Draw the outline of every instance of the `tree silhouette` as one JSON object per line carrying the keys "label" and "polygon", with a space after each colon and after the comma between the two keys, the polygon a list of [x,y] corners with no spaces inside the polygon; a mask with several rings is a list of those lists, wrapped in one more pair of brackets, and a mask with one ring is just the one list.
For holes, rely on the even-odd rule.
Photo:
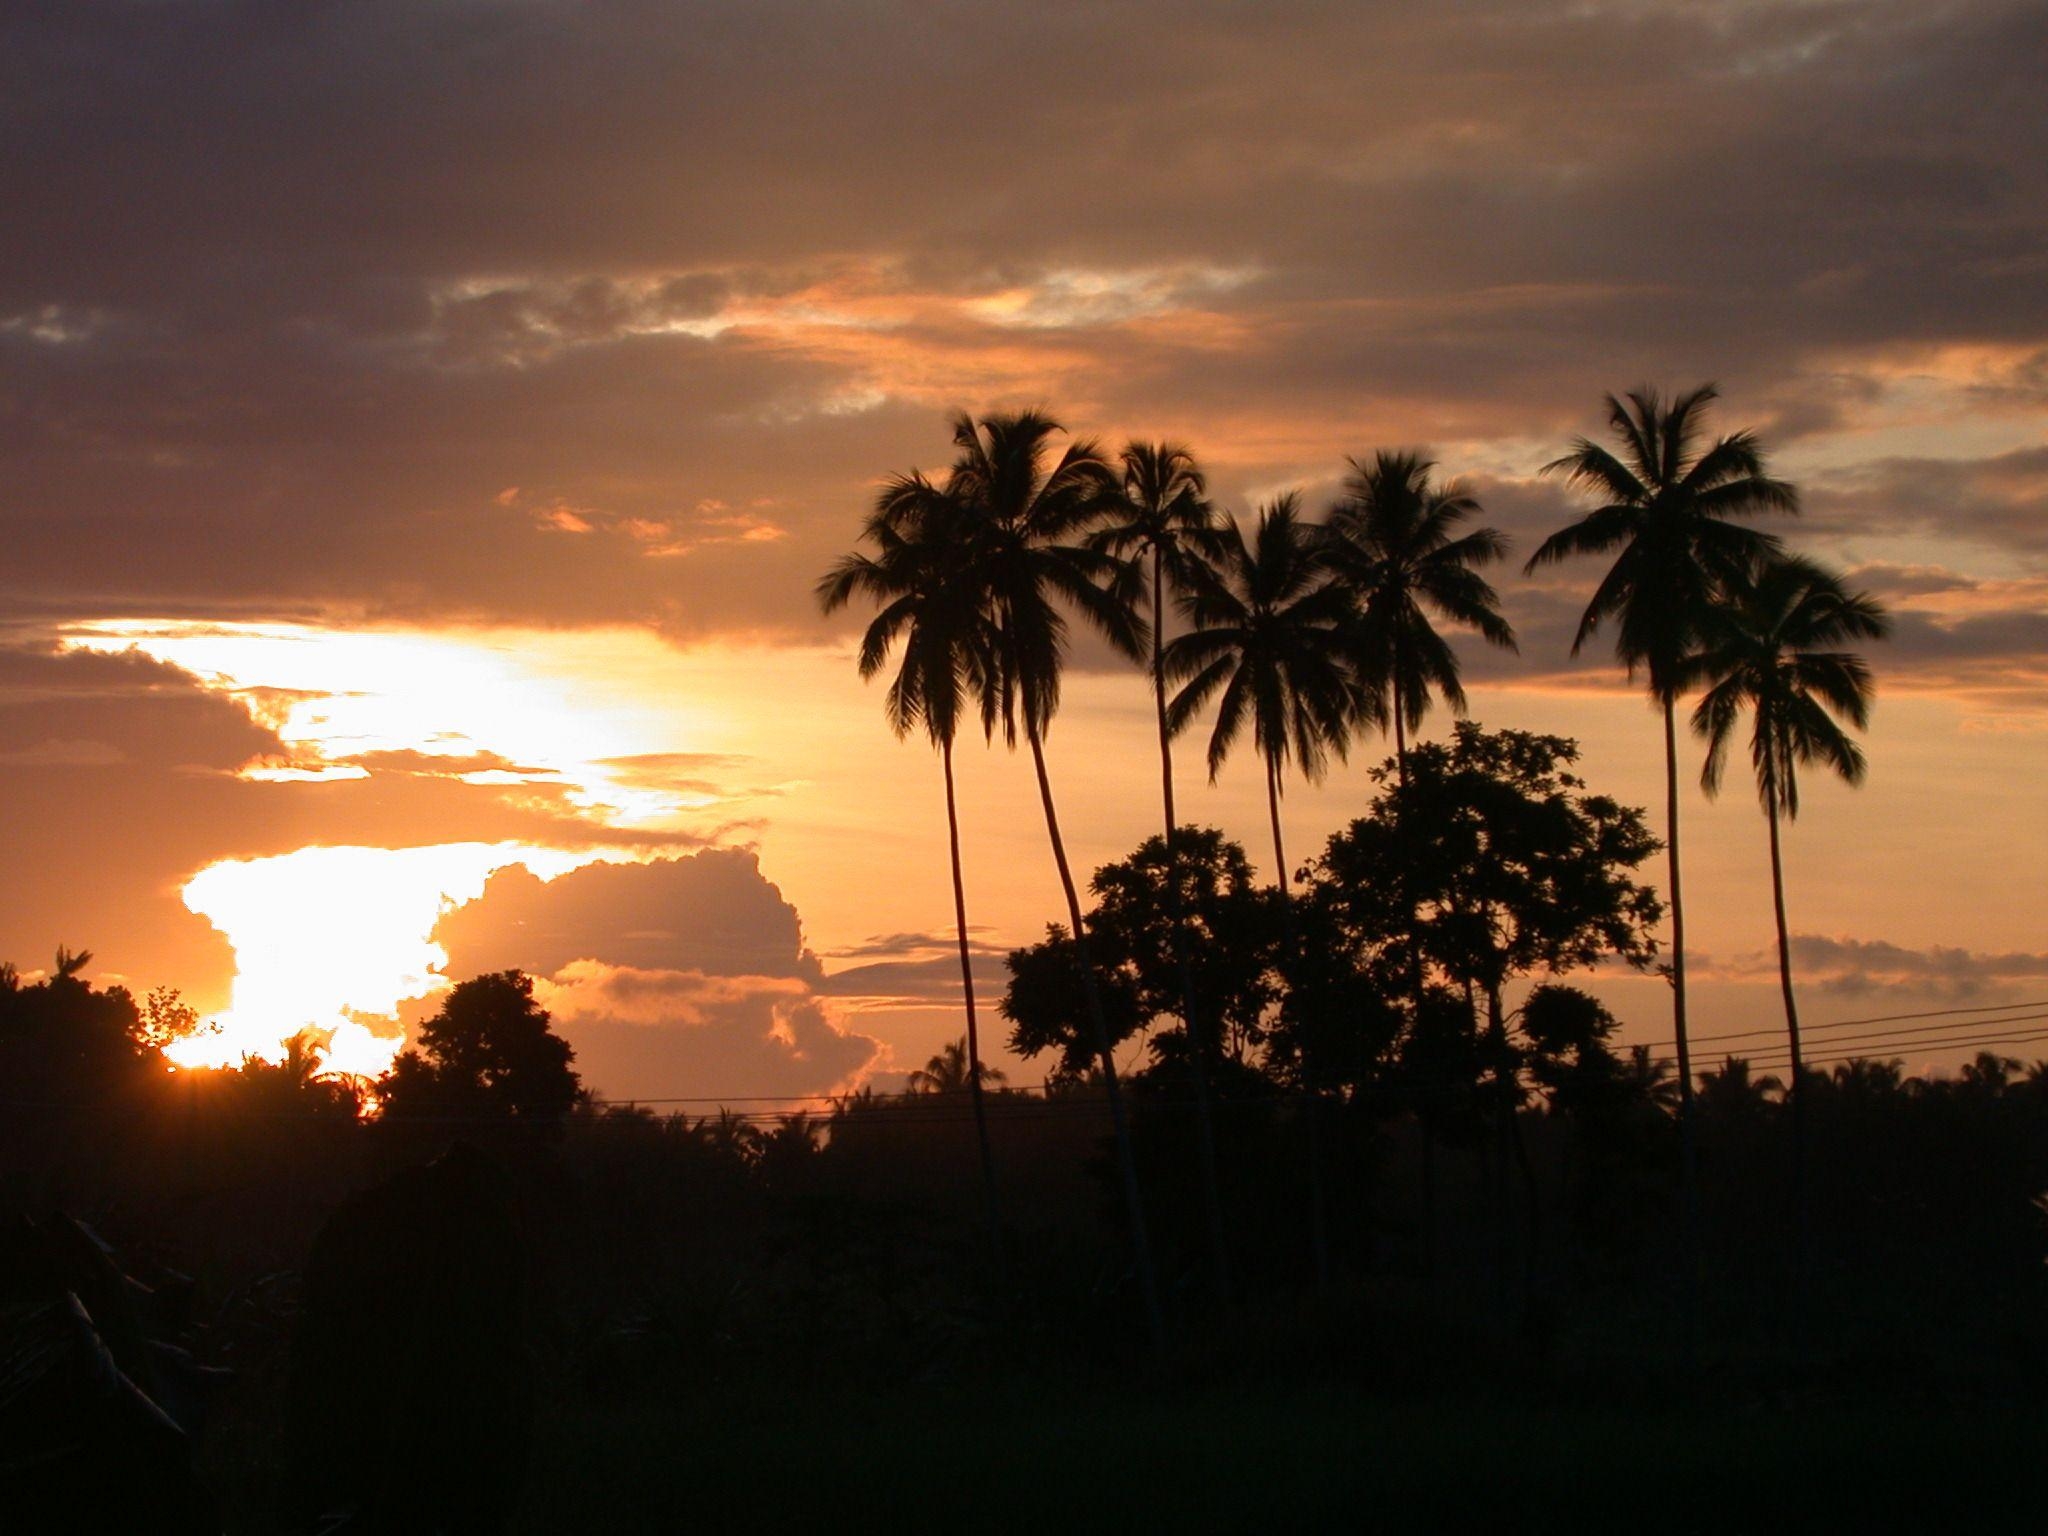
{"label": "tree silhouette", "polygon": [[1718,791],[1731,739],[1745,710],[1752,716],[1751,761],[1767,822],[1779,969],[1790,1051],[1790,1097],[1793,1123],[1795,1220],[1804,1246],[1807,1092],[1785,907],[1780,819],[1796,819],[1799,806],[1797,770],[1800,765],[1824,765],[1853,786],[1866,774],[1864,754],[1836,720],[1865,728],[1874,687],[1862,658],[1840,648],[1852,641],[1883,638],[1889,626],[1879,605],[1866,595],[1846,592],[1835,577],[1805,558],[1781,557],[1733,585],[1708,617],[1701,648],[1691,660],[1689,676],[1710,685],[1692,714],[1691,727],[1709,743],[1701,780],[1709,795]]}
{"label": "tree silhouette", "polygon": [[[1743,430],[1699,448],[1704,412],[1718,394],[1710,383],[1667,401],[1648,386],[1606,400],[1609,425],[1619,453],[1581,436],[1568,453],[1544,468],[1598,499],[1598,505],[1545,540],[1525,565],[1526,572],[1579,555],[1616,555],[1581,616],[1571,651],[1575,656],[1604,623],[1614,624],[1616,653],[1632,679],[1644,671],[1652,699],[1662,712],[1666,766],[1666,838],[1672,935],[1670,962],[1687,1213],[1696,1213],[1696,1141],[1692,1120],[1693,1082],[1687,1014],[1675,707],[1686,680],[1686,667],[1716,600],[1779,550],[1778,539],[1733,520],[1763,513],[1797,511],[1794,487],[1766,474],[1764,454],[1754,434]],[[1696,1215],[1688,1214],[1688,1243],[1697,1261]]]}
{"label": "tree silhouette", "polygon": [[1165,1325],[1125,1108],[1116,1076],[1111,1032],[1088,949],[1078,890],[1062,838],[1043,743],[1058,707],[1069,630],[1062,608],[1070,609],[1125,655],[1142,655],[1147,628],[1130,603],[1136,569],[1084,541],[1112,511],[1117,497],[1116,476],[1091,441],[1071,441],[1054,458],[1053,441],[1064,429],[1044,412],[1025,411],[974,418],[962,412],[953,418],[955,455],[943,493],[959,509],[963,565],[958,578],[994,628],[996,653],[985,717],[1000,721],[1012,746],[1020,727],[1031,755],[1045,821],[1079,962],[1078,978],[1096,1035],[1147,1318],[1154,1344],[1164,1347]]}
{"label": "tree silhouette", "polygon": [[1452,537],[1459,524],[1480,512],[1479,502],[1458,482],[1434,483],[1434,462],[1413,451],[1380,451],[1368,462],[1354,459],[1341,496],[1323,527],[1323,558],[1357,607],[1344,626],[1344,645],[1356,672],[1365,725],[1394,730],[1397,761],[1405,773],[1408,729],[1421,724],[1434,689],[1457,715],[1467,709],[1457,656],[1431,623],[1431,615],[1476,632],[1493,646],[1516,651],[1515,633],[1500,613],[1498,595],[1477,569],[1503,557],[1508,541],[1498,530],[1486,526]]}
{"label": "tree silhouette", "polygon": [[[1183,828],[1177,853],[1170,861],[1162,837],[1149,838],[1127,858],[1099,868],[1090,883],[1098,904],[1087,914],[1092,956],[1120,1043],[1145,1028],[1150,1052],[1163,1067],[1180,1063],[1194,1049],[1214,1056],[1211,1067],[1242,1068],[1264,1040],[1271,1007],[1279,998],[1274,976],[1279,924],[1272,891],[1256,885],[1242,848],[1211,829]],[[1011,953],[1012,978],[1001,1009],[1016,1025],[1012,1045],[1023,1056],[1058,1049],[1061,1076],[1072,1079],[1087,1067],[1090,1053],[1070,937],[1055,927],[1044,943]],[[1188,960],[1221,1028],[1193,1038],[1179,1009],[1181,982],[1178,931],[1189,930]],[[1180,1027],[1158,1023],[1177,1014]]]}
{"label": "tree silhouette", "polygon": [[1288,894],[1288,879],[1279,813],[1283,770],[1291,758],[1312,783],[1324,775],[1331,755],[1343,757],[1358,697],[1337,650],[1337,637],[1349,604],[1348,593],[1327,581],[1293,493],[1288,493],[1260,512],[1251,540],[1234,518],[1224,528],[1214,569],[1203,573],[1181,603],[1194,628],[1168,646],[1165,665],[1170,676],[1183,683],[1168,710],[1172,729],[1179,732],[1214,698],[1218,712],[1206,751],[1210,777],[1214,780],[1248,720],[1264,764],[1279,891]]}
{"label": "tree silhouette", "polygon": [[974,1056],[966,1038],[946,1042],[939,1051],[929,1058],[924,1067],[911,1072],[906,1079],[906,1091],[914,1095],[928,1094],[941,1095],[965,1092],[981,1083],[999,1087],[1006,1079],[1006,1074],[979,1062]]}
{"label": "tree silhouette", "polygon": [[[1219,550],[1217,516],[1206,498],[1206,478],[1191,450],[1177,443],[1132,441],[1120,455],[1120,491],[1108,524],[1090,539],[1091,546],[1131,560],[1145,577],[1145,591],[1133,600],[1149,597],[1152,680],[1160,755],[1165,851],[1179,850],[1165,662],[1165,598],[1169,583],[1180,593],[1190,589]],[[1228,1295],[1231,1285],[1209,1092],[1209,1051],[1199,1040],[1207,1024],[1189,957],[1184,913],[1174,913],[1172,935],[1179,981],[1180,1011],[1190,1035],[1187,1065],[1196,1100],[1214,1280],[1219,1295]],[[1178,900],[1180,881],[1168,881],[1168,893]]]}
{"label": "tree silhouette", "polygon": [[884,487],[863,533],[877,552],[848,554],[820,582],[816,591],[825,612],[836,611],[858,594],[875,600],[881,608],[863,636],[858,665],[864,680],[877,676],[900,641],[903,659],[884,701],[889,724],[900,738],[920,726],[939,751],[944,785],[955,924],[965,1012],[969,1088],[990,1228],[1001,1244],[1000,1202],[985,1105],[952,754],[964,703],[972,699],[982,707],[984,729],[991,727],[998,697],[999,637],[964,558],[973,545],[960,502],[917,474],[895,478]]}
{"label": "tree silhouette", "polygon": [[533,978],[516,971],[485,974],[455,985],[434,1017],[421,1024],[414,1047],[401,1052],[376,1087],[389,1119],[502,1119],[526,1125],[556,1127],[582,1095],[580,1080],[571,1066],[574,1054],[568,1043],[552,1031],[550,1014],[533,1000]]}

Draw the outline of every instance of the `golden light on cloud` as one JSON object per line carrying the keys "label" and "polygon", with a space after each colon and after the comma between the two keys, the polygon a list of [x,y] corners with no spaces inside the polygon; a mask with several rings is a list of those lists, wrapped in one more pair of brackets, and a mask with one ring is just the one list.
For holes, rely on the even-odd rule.
{"label": "golden light on cloud", "polygon": [[[506,631],[335,630],[304,624],[218,624],[118,620],[74,626],[62,637],[67,647],[108,652],[135,650],[190,671],[224,692],[262,695],[291,761],[245,765],[242,777],[266,781],[327,781],[365,776],[368,770],[353,760],[381,751],[453,759],[488,753],[508,763],[453,776],[475,783],[561,785],[568,804],[619,825],[657,824],[688,806],[679,798],[631,781],[612,766],[613,760],[719,737],[722,724],[702,707],[672,696],[649,700],[593,685],[608,653],[606,631],[572,636]],[[638,635],[616,643],[660,648],[653,636]]]}
{"label": "golden light on cloud", "polygon": [[592,861],[596,855],[510,844],[462,843],[402,849],[314,846],[274,858],[218,862],[184,886],[185,904],[230,938],[238,963],[229,1007],[209,1021],[215,1028],[172,1047],[166,1054],[182,1066],[233,1066],[247,1056],[281,1060],[285,1042],[307,1027],[329,1036],[322,1063],[327,1072],[375,1077],[383,1073],[405,1041],[396,1021],[401,1005],[447,989],[447,953],[431,937],[443,913],[480,895],[491,873],[520,863],[545,880]]}
{"label": "golden light on cloud", "polygon": [[467,841],[399,848],[315,845],[271,857],[226,860],[196,872],[183,887],[184,904],[227,936],[237,961],[229,1006],[208,1021],[212,1028],[168,1053],[186,1066],[234,1065],[247,1055],[279,1060],[288,1040],[309,1027],[325,1035],[324,1066],[330,1072],[376,1076],[403,1045],[400,1010],[451,985],[434,931],[443,913],[480,895],[491,873],[518,863],[545,880],[597,860],[644,858],[652,849],[625,836],[672,830],[720,806],[723,796],[689,767],[729,746],[731,733],[720,715],[676,689],[629,688],[606,682],[624,669],[643,679],[671,652],[644,632],[533,635],[516,631],[333,630],[303,625],[111,621],[74,627],[63,636],[67,647],[105,652],[137,651],[188,670],[214,689],[243,698],[274,726],[288,759],[245,763],[238,776],[264,783],[333,783],[400,771],[496,790],[517,806],[523,789],[581,821],[582,847]]}

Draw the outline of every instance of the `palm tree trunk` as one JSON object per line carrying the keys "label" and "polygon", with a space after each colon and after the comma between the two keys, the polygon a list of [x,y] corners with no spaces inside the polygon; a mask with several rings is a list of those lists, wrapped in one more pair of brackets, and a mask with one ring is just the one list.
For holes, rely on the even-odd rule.
{"label": "palm tree trunk", "polygon": [[1138,1178],[1130,1127],[1116,1071],[1113,1044],[1089,952],[1079,899],[1059,827],[1039,730],[1027,711],[1026,729],[1050,841],[1069,916],[1081,978],[1103,1072],[1105,1089],[1111,1112],[1121,1178],[1150,1337],[1155,1352],[1163,1352],[1166,1342],[1165,1320]]}
{"label": "palm tree trunk", "polygon": [[1784,895],[1779,817],[1775,785],[1768,786],[1766,803],[1781,986],[1787,1021],[1791,1063],[1790,1099],[1793,1145],[1792,1166],[1795,1272],[1798,1288],[1804,1290],[1809,1242],[1806,1176],[1807,1145],[1805,1073],[1789,950],[1789,936]]}
{"label": "palm tree trunk", "polygon": [[1388,695],[1392,702],[1393,727],[1397,754],[1397,783],[1404,788],[1406,783],[1405,691],[1403,687],[1404,649],[1401,640],[1400,626],[1396,623],[1392,638],[1393,653],[1388,690]]}
{"label": "palm tree trunk", "polygon": [[1284,904],[1290,898],[1281,827],[1279,777],[1277,760],[1269,755],[1266,762],[1271,825],[1276,861],[1276,882]]}
{"label": "palm tree trunk", "polygon": [[951,736],[942,742],[942,753],[956,927],[965,1006],[970,1100],[975,1123],[988,1220],[1000,1262],[1004,1245],[999,1198],[984,1096],[975,993],[972,973],[953,767]]}
{"label": "palm tree trunk", "polygon": [[1680,875],[1679,795],[1675,727],[1675,695],[1667,690],[1662,697],[1666,765],[1668,860],[1671,894],[1674,1026],[1679,1078],[1679,1121],[1683,1215],[1684,1316],[1682,1322],[1688,1364],[1696,1355],[1696,1331],[1700,1286],[1700,1244],[1696,1130],[1686,1002],[1683,908]]}
{"label": "palm tree trunk", "polygon": [[1153,600],[1152,665],[1161,762],[1170,909],[1175,960],[1182,994],[1183,1017],[1188,1035],[1188,1057],[1196,1104],[1213,1284],[1219,1301],[1227,1301],[1233,1289],[1222,1205],[1219,1167],[1207,1076],[1208,1034],[1200,1017],[1191,963],[1175,841],[1177,827],[1171,746],[1163,662],[1163,552],[1153,548],[1152,593]]}

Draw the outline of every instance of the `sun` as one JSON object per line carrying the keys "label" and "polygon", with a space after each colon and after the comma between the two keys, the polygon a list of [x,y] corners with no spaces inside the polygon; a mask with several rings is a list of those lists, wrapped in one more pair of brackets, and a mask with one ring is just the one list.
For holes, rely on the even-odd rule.
{"label": "sun", "polygon": [[493,872],[519,864],[546,880],[591,862],[649,857],[647,831],[677,828],[718,805],[700,784],[652,782],[638,765],[665,754],[715,755],[730,735],[720,714],[677,690],[631,693],[609,682],[629,655],[640,677],[660,661],[661,642],[641,632],[544,635],[518,631],[335,630],[301,625],[110,621],[72,627],[62,638],[68,648],[143,653],[195,673],[209,688],[240,699],[274,728],[288,756],[243,765],[240,777],[267,782],[315,782],[374,776],[380,754],[403,753],[416,773],[446,762],[446,776],[518,794],[522,786],[545,786],[572,806],[593,836],[577,849],[508,842],[456,842],[399,848],[315,844],[273,856],[223,860],[195,872],[181,889],[185,905],[227,937],[237,965],[228,1006],[166,1054],[183,1066],[233,1066],[247,1056],[281,1060],[288,1041],[310,1027],[323,1039],[323,1071],[377,1077],[405,1041],[401,1019],[453,983],[434,932],[444,913],[479,896]]}

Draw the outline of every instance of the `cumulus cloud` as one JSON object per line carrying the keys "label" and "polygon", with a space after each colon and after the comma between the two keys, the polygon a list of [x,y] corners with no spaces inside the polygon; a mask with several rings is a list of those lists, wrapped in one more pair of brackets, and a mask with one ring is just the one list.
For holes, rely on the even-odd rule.
{"label": "cumulus cloud", "polygon": [[252,701],[138,652],[108,654],[13,643],[0,652],[0,790],[8,805],[8,900],[0,904],[0,958],[36,961],[62,944],[94,949],[108,974],[144,984],[175,983],[204,1009],[222,1005],[234,962],[223,936],[184,906],[180,889],[200,870],[225,859],[266,859],[315,843],[396,848],[463,842],[653,850],[700,847],[704,836],[688,830],[618,828],[566,802],[560,786],[532,782],[513,765],[490,755],[441,759],[418,753],[370,753],[351,761],[351,776],[250,774],[259,765],[292,762],[286,743],[251,711]]}
{"label": "cumulus cloud", "polygon": [[577,1050],[587,1082],[620,1095],[789,1096],[835,1090],[876,1064],[883,1052],[877,1040],[841,1025],[834,1013],[822,964],[806,945],[798,912],[762,873],[756,855],[745,850],[709,849],[684,857],[639,864],[591,865],[545,883],[518,867],[494,875],[479,900],[449,912],[436,931],[455,977],[519,968],[542,978],[540,994]]}

